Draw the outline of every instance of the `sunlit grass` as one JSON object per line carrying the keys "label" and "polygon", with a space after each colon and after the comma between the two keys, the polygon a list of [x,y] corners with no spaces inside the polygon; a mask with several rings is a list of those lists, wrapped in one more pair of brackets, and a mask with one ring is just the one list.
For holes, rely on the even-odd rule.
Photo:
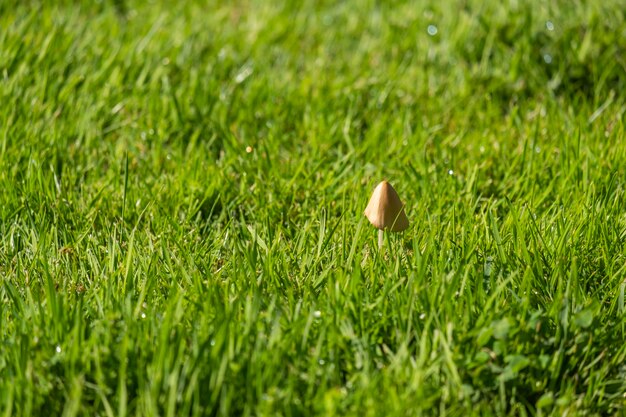
{"label": "sunlit grass", "polygon": [[[626,399],[626,323],[624,301],[626,282],[625,110],[626,26],[623,2],[509,2],[415,2],[211,2],[112,1],[0,2],[0,353],[0,410],[6,415],[286,415],[558,415],[623,413]],[[386,234],[383,252],[363,212],[375,184],[389,179],[404,202],[411,226],[402,234]]]}

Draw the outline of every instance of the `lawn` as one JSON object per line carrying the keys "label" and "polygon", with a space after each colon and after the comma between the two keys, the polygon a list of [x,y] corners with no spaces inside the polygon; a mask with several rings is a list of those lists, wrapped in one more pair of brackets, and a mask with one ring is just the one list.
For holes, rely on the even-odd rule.
{"label": "lawn", "polygon": [[[0,414],[7,416],[467,416],[626,415],[626,4],[623,0],[542,2],[509,0],[333,1],[0,0]],[[363,214],[375,185],[387,179],[402,198],[410,225],[403,233],[387,233],[380,251],[377,231]]]}

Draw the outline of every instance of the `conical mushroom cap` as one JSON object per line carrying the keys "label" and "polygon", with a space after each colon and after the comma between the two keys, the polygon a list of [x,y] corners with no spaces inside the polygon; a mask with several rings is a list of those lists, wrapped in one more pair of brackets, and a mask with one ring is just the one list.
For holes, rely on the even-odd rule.
{"label": "conical mushroom cap", "polygon": [[408,228],[409,222],[404,210],[403,205],[395,189],[386,181],[382,181],[375,189],[366,208],[364,213],[373,226],[382,230],[390,230],[394,232],[399,232]]}

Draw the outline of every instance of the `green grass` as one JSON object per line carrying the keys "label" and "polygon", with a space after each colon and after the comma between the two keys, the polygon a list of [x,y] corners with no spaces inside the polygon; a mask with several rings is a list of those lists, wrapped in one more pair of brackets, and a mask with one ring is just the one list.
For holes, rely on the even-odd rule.
{"label": "green grass", "polygon": [[[0,410],[5,416],[344,415],[623,415],[626,411],[626,145],[626,3],[622,1],[481,1],[349,2],[291,1],[182,2],[118,0],[49,2],[0,0]],[[381,179],[389,179],[404,200],[411,225],[405,233],[387,235],[383,254],[377,250],[377,234],[362,215],[372,189]]]}

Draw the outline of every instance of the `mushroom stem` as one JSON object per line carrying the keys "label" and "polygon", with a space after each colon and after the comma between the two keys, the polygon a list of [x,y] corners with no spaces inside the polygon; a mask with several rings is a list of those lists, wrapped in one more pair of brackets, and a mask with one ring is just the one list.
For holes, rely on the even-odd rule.
{"label": "mushroom stem", "polygon": [[378,244],[379,250],[381,250],[383,246],[384,240],[384,230],[380,229],[378,231]]}

